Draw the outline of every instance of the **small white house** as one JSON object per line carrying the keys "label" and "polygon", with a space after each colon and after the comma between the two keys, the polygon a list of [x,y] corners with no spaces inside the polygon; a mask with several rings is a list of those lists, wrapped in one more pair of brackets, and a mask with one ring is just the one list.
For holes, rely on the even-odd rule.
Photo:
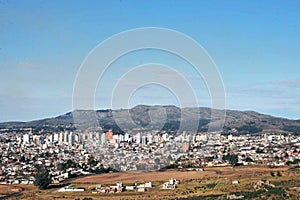
{"label": "small white house", "polygon": [[168,182],[167,182],[163,184],[163,189],[175,189],[176,187],[176,185],[175,184],[171,184]]}
{"label": "small white house", "polygon": [[175,189],[177,184],[180,184],[178,183],[180,182],[175,179],[171,178],[169,181],[164,183],[163,185],[163,189]]}
{"label": "small white house", "polygon": [[138,188],[138,192],[145,192],[146,190],[146,188],[144,187],[142,188]]}
{"label": "small white house", "polygon": [[152,182],[146,182],[145,185],[146,188],[152,188]]}
{"label": "small white house", "polygon": [[125,189],[128,190],[133,190],[137,187],[133,186],[125,186]]}

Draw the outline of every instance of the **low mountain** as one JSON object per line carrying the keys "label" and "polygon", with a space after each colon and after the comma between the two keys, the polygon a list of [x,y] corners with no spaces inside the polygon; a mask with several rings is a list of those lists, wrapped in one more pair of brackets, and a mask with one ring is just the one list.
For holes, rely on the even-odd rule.
{"label": "low mountain", "polygon": [[295,134],[300,134],[300,120],[293,120],[271,116],[252,111],[221,110],[202,107],[199,108],[195,107],[179,108],[175,106],[166,106],[156,105],[152,106],[144,105],[139,105],[130,109],[108,110],[76,110],[53,118],[49,118],[27,122],[10,122],[0,123],[0,129],[11,129],[32,128],[35,132],[40,131],[49,132],[59,130],[83,130],[90,129],[103,130],[112,129],[116,132],[131,131],[146,131],[155,130],[178,131],[208,131],[219,130],[220,125],[224,132],[253,133],[260,132],[264,130],[282,132],[291,132]]}

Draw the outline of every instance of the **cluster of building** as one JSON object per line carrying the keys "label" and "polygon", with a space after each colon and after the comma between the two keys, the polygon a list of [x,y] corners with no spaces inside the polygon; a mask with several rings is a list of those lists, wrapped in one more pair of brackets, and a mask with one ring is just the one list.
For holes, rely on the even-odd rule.
{"label": "cluster of building", "polygon": [[[153,187],[152,182],[147,182],[138,184],[136,183],[132,185],[123,185],[122,181],[115,184],[117,185],[114,185],[104,186],[100,184],[96,185],[95,189],[91,192],[94,193],[102,193],[109,194],[120,193],[126,191],[144,192],[148,191],[146,190]],[[175,189],[176,187],[180,182],[177,180],[173,178],[170,179],[170,180],[166,182],[162,185],[161,189]],[[64,187],[59,189],[58,192],[82,192],[86,190],[83,188],[75,188],[70,185]]]}
{"label": "cluster of building", "polygon": [[146,188],[152,188],[152,182],[141,183],[141,184],[128,185],[124,186],[122,182],[119,182],[115,185],[107,186],[103,186],[100,184],[96,186],[95,190],[97,190],[93,193],[118,193],[126,191],[131,191],[144,192],[148,189]]}
{"label": "cluster of building", "polygon": [[[106,169],[110,167],[119,171],[156,170],[169,166],[180,168],[186,168],[201,169],[208,166],[224,166],[229,165],[228,161],[223,159],[224,155],[233,154],[238,156],[237,164],[244,165],[263,165],[280,166],[285,165],[288,161],[293,162],[300,159],[300,137],[289,134],[281,134],[269,132],[265,132],[253,135],[238,135],[234,129],[233,134],[225,135],[219,132],[208,133],[208,132],[191,133],[183,132],[175,134],[162,131],[156,131],[132,133],[116,134],[111,130],[104,132],[102,130],[94,131],[77,132],[67,131],[60,131],[49,134],[35,134],[29,129],[25,129],[17,132],[5,132],[5,130],[1,130],[0,139],[0,183],[11,184],[29,184],[33,183],[35,174],[38,166],[46,167],[49,171],[53,183],[59,183],[71,177],[93,173],[97,173],[97,169],[101,168]],[[299,164],[299,161],[293,164]]]}
{"label": "cluster of building", "polygon": [[300,137],[289,134],[281,134],[269,132],[265,132],[258,134],[237,135],[235,129],[233,131],[236,135],[230,134],[224,135],[220,132],[206,133],[208,132],[194,133],[187,133],[184,131],[179,134],[171,134],[161,131],[155,131],[143,133],[132,134],[114,134],[111,130],[104,134],[103,132],[100,140],[95,139],[86,141],[87,148],[95,155],[105,163],[121,171],[148,170],[155,170],[160,169],[166,166],[176,165],[180,168],[191,166],[190,167],[201,169],[201,167],[214,166],[225,166],[231,164],[222,158],[228,154],[233,154],[238,156],[237,165],[247,165],[251,164],[256,165],[263,165],[280,166],[284,165],[289,161],[300,160]]}
{"label": "cluster of building", "polygon": [[[43,135],[36,135],[31,133],[31,130],[26,130],[25,133],[0,133],[0,184],[34,184],[35,176],[39,167],[45,167],[48,171],[53,183],[59,183],[71,177],[90,174],[104,167],[96,160],[94,160],[93,156],[88,152],[83,144],[76,140],[76,135],[70,132],[58,133]],[[74,143],[68,141],[72,141],[72,138],[75,138]],[[56,135],[64,135],[60,137]]]}

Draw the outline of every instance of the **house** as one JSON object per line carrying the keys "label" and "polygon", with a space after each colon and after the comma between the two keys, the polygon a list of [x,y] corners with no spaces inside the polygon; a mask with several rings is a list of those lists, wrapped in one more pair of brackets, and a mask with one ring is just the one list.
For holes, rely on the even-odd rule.
{"label": "house", "polygon": [[175,189],[176,187],[176,185],[174,184],[170,184],[170,182],[167,182],[163,184],[163,189]]}
{"label": "house", "polygon": [[133,190],[137,187],[135,186],[125,186],[125,189],[128,190]]}
{"label": "house", "polygon": [[180,184],[178,183],[180,182],[175,179],[171,178],[167,183],[166,181],[163,185],[163,188],[161,189],[175,189],[177,184]]}
{"label": "house", "polygon": [[152,182],[146,182],[145,185],[146,188],[152,188]]}
{"label": "house", "polygon": [[94,188],[98,191],[101,189],[102,185],[100,184],[96,185],[96,188]]}
{"label": "house", "polygon": [[122,188],[123,187],[123,183],[121,182],[119,182],[116,184],[118,188]]}
{"label": "house", "polygon": [[138,192],[145,192],[146,190],[146,188],[144,187],[140,187],[142,188],[138,188]]}

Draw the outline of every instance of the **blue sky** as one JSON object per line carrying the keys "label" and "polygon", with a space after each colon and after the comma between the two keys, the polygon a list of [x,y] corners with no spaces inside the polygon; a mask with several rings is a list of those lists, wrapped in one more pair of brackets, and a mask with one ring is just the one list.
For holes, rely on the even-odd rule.
{"label": "blue sky", "polygon": [[[226,91],[226,105],[227,109],[252,110],[272,115],[296,119],[300,119],[300,1],[295,1],[194,1],[91,1],[8,1],[0,0],[0,71],[1,75],[0,84],[0,121],[25,121],[58,115],[72,110],[72,100],[73,84],[78,70],[84,59],[93,48],[108,37],[123,31],[135,28],[148,27],[161,27],[177,30],[193,38],[206,49],[218,67],[223,80]],[[141,103],[152,104],[176,104],[176,100],[168,90],[152,85],[135,92],[130,102],[130,106]],[[142,54],[136,53],[123,60],[125,65],[162,60],[169,56],[151,52]],[[109,108],[110,104],[107,98],[108,89],[103,91],[97,91],[96,100],[96,108]],[[207,100],[207,94],[203,94],[203,106],[210,106]],[[117,69],[110,71],[111,75],[118,73]]]}

